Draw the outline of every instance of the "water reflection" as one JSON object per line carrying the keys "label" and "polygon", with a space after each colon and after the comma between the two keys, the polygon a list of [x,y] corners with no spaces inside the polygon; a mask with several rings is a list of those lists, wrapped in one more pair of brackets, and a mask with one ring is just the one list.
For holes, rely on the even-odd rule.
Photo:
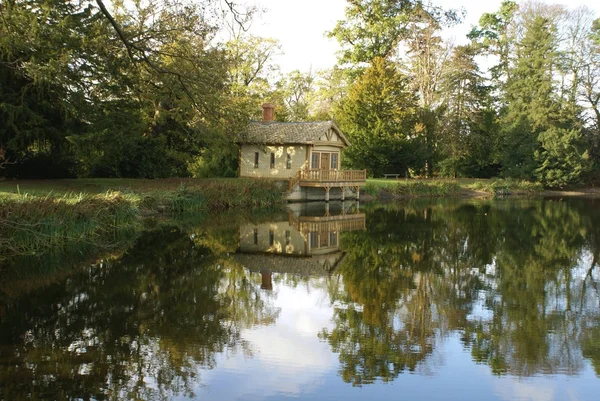
{"label": "water reflection", "polygon": [[224,242],[205,232],[191,234],[175,229],[165,229],[142,236],[134,247],[116,262],[101,261],[82,270],[65,281],[50,286],[9,306],[0,326],[0,378],[2,398],[8,400],[33,399],[170,399],[174,394],[193,395],[194,389],[201,381],[200,368],[215,367],[215,354],[226,350],[252,355],[252,349],[240,336],[241,330],[257,325],[269,325],[276,320],[278,312],[260,290],[260,281],[233,266],[209,249],[207,244]]}
{"label": "water reflection", "polygon": [[263,289],[272,289],[272,273],[288,273],[304,276],[320,276],[330,274],[344,258],[345,254],[340,247],[340,234],[344,232],[366,229],[366,215],[360,212],[359,204],[355,202],[347,202],[335,203],[314,203],[294,204],[289,206],[287,217],[259,224],[251,223],[240,226],[239,247],[234,259],[251,271],[261,273]]}
{"label": "water reflection", "polygon": [[[0,399],[172,399],[177,397],[203,399],[256,399],[298,397],[314,399],[392,397],[398,389],[378,383],[402,379],[403,390],[410,397],[439,398],[449,388],[465,399],[538,399],[529,395],[550,383],[559,390],[545,394],[543,399],[595,399],[600,388],[600,366],[600,267],[600,204],[593,201],[528,201],[441,202],[405,205],[307,204],[267,217],[188,229],[168,227],[145,233],[128,249],[30,287],[5,272],[16,272],[19,266],[2,267],[0,334]],[[354,386],[363,386],[364,393],[352,390]],[[21,262],[20,267],[43,266]],[[511,378],[530,378],[526,384]],[[427,384],[418,378],[433,377]]]}
{"label": "water reflection", "polygon": [[336,272],[344,285],[331,297],[342,300],[342,307],[335,309],[335,329],[322,331],[321,335],[339,355],[343,380],[359,385],[379,378],[385,381],[395,378],[402,370],[428,369],[429,359],[436,346],[448,333],[459,332],[464,345],[470,349],[474,361],[488,364],[494,373],[527,376],[558,373],[572,375],[582,372],[585,357],[590,359],[597,372],[599,367],[598,306],[598,216],[597,211],[591,214],[569,203],[547,202],[502,202],[490,204],[465,204],[411,209],[391,207],[374,210],[369,216],[369,233],[351,233],[343,239],[349,255]]}

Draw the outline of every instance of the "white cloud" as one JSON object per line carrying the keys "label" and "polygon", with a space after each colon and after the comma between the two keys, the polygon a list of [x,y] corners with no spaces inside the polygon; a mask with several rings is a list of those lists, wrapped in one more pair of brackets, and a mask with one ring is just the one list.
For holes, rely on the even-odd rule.
{"label": "white cloud", "polygon": [[276,286],[277,297],[274,306],[282,309],[276,325],[258,327],[244,332],[242,336],[249,344],[253,354],[249,359],[241,353],[228,356],[217,356],[218,369],[201,372],[203,387],[196,390],[201,399],[209,399],[212,395],[217,399],[240,400],[250,399],[254,397],[263,398],[273,395],[299,396],[322,385],[321,378],[325,375],[336,371],[338,363],[337,355],[332,353],[329,345],[320,341],[317,335],[322,328],[330,326],[331,309],[320,306],[321,291],[309,291],[303,283],[294,289],[281,285]]}

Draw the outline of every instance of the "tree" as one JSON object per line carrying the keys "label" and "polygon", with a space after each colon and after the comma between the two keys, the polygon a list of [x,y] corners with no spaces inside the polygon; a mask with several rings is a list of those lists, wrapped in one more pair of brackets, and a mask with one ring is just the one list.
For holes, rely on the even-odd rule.
{"label": "tree", "polygon": [[493,174],[492,157],[494,126],[495,113],[490,96],[490,88],[486,85],[486,81],[474,59],[477,53],[477,48],[470,46],[457,46],[454,50],[451,58],[446,67],[442,78],[443,114],[443,122],[440,128],[440,143],[442,151],[441,171],[446,175],[488,176]]}
{"label": "tree", "polygon": [[514,25],[517,12],[519,8],[516,2],[509,0],[504,0],[501,4],[499,11],[495,13],[484,13],[479,20],[479,26],[473,28],[468,36],[474,43],[479,48],[483,50],[488,54],[494,55],[498,57],[498,64],[490,68],[492,79],[496,86],[502,91],[504,91],[504,86],[510,78],[511,58],[514,49],[515,39]]}
{"label": "tree", "polygon": [[312,97],[315,90],[314,83],[315,78],[312,72],[303,73],[298,70],[294,70],[283,77],[275,86],[275,97],[279,97],[282,104],[274,110],[278,120],[289,121],[305,121],[309,120]]}
{"label": "tree", "polygon": [[408,27],[406,42],[407,49],[406,57],[403,61],[407,74],[413,77],[411,84],[418,95],[419,103],[418,117],[419,125],[418,135],[424,142],[426,149],[426,172],[427,176],[433,176],[440,154],[440,130],[443,111],[441,107],[441,90],[440,85],[443,73],[450,55],[451,47],[443,43],[440,33],[442,25],[438,20],[424,10],[420,8],[415,10],[414,17]]}
{"label": "tree", "polygon": [[[115,2],[110,9],[102,1],[62,2],[54,0],[16,0],[0,4],[0,83],[3,89],[0,95],[0,117],[8,124],[0,133],[0,146],[15,163],[6,170],[7,175],[15,177],[82,176],[159,177],[189,174],[188,165],[212,145],[217,134],[231,138],[238,128],[227,108],[229,88],[227,77],[228,60],[224,51],[211,43],[219,22],[210,16],[209,9],[217,4],[212,0],[200,2]],[[227,9],[234,5],[226,1]]]}
{"label": "tree", "polygon": [[581,74],[581,87],[580,92],[588,108],[590,114],[588,128],[585,132],[590,149],[590,156],[596,165],[596,169],[600,163],[600,19],[594,20],[583,46],[584,52],[584,62]]}
{"label": "tree", "polygon": [[327,34],[331,38],[336,38],[342,47],[339,59],[339,64],[347,64],[368,63],[377,58],[388,58],[396,51],[396,47],[406,34],[406,29],[410,20],[410,15],[414,5],[413,0],[377,0],[373,1],[363,0],[348,0],[348,5],[345,12],[346,18],[337,22],[335,28]]}
{"label": "tree", "polygon": [[443,10],[430,4],[425,4],[421,1],[415,0],[347,0],[349,4],[346,8],[345,13],[346,18],[337,22],[335,28],[327,34],[331,38],[336,38],[342,47],[339,57],[339,64],[345,64],[356,65],[362,63],[369,63],[376,58],[392,58],[397,54],[399,44],[406,39],[409,32],[409,24],[416,19],[426,16],[439,22],[444,21],[450,24],[460,21],[460,13],[454,10]]}
{"label": "tree", "polygon": [[507,110],[502,120],[505,126],[502,161],[504,174],[514,177],[532,179],[537,165],[534,156],[539,150],[538,135],[553,125],[558,118],[559,107],[553,97],[552,72],[556,62],[556,32],[553,25],[546,18],[539,16],[529,22],[525,29],[524,37],[517,43],[516,63],[507,82],[506,91]]}
{"label": "tree", "polygon": [[365,72],[351,87],[347,99],[343,104],[340,121],[342,130],[346,133],[352,145],[345,154],[348,164],[356,168],[366,168],[369,173],[376,176],[389,171],[405,174],[409,167],[422,168],[423,163],[419,141],[415,140],[414,123],[415,125],[416,97],[410,86],[409,79],[399,72],[395,64],[382,58],[376,58]]}

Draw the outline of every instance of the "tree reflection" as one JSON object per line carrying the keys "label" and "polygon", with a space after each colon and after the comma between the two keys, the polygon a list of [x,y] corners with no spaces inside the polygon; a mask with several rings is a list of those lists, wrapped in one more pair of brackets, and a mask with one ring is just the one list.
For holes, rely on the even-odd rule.
{"label": "tree reflection", "polygon": [[[600,218],[586,202],[537,201],[507,202],[488,202],[377,207],[368,214],[368,231],[346,234],[341,245],[349,254],[338,271],[340,284],[330,289],[334,314],[334,328],[320,334],[339,355],[342,379],[355,385],[370,383],[376,379],[391,380],[404,370],[429,369],[436,363],[431,351],[450,333],[457,332],[476,362],[489,364],[493,373],[528,376],[540,373],[578,374],[584,367],[584,357],[590,360],[598,372],[600,358],[597,279],[600,274],[596,265],[598,253]],[[583,262],[592,259],[591,268]]]}
{"label": "tree reflection", "polygon": [[260,289],[260,277],[249,274],[212,251],[207,245],[215,242],[224,243],[201,232],[191,236],[177,229],[167,229],[141,236],[136,246],[116,262],[101,262],[59,284],[51,285],[33,297],[19,301],[10,307],[0,325],[0,394],[5,399],[170,399],[175,395],[192,396],[202,368],[214,367],[216,353],[226,350],[251,353],[252,349],[240,336],[241,330],[252,325],[272,323],[279,312]]}
{"label": "tree reflection", "polygon": [[[433,372],[438,362],[435,351],[450,335],[459,338],[475,362],[487,365],[496,375],[579,374],[589,361],[600,377],[600,215],[594,201],[522,201],[442,202],[404,205],[366,206],[368,230],[341,234],[341,248],[346,254],[331,275],[309,288],[327,294],[333,311],[333,326],[318,333],[338,355],[342,380],[360,386],[379,380],[392,381],[405,371]],[[218,353],[240,352],[251,356],[255,350],[242,338],[243,329],[276,323],[280,311],[274,305],[278,287],[294,287],[305,278],[281,274],[263,283],[260,273],[250,273],[227,255],[238,246],[239,228],[220,224],[219,230],[166,228],[142,235],[133,247],[79,271],[69,266],[66,274],[45,282],[42,274],[30,290],[22,278],[23,295],[15,302],[19,290],[4,282],[0,287],[5,305],[0,318],[0,399],[170,399],[177,396],[192,396],[204,369],[216,367]]]}

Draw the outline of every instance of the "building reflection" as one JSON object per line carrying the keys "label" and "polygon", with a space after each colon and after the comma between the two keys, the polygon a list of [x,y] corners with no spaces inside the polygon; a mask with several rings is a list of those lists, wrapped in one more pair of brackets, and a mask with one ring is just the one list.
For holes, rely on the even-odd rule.
{"label": "building reflection", "polygon": [[347,231],[366,230],[366,216],[360,210],[358,202],[332,202],[330,203],[313,203],[293,204],[288,207],[287,219],[259,224],[247,224],[240,227],[239,248],[233,257],[251,271],[260,272],[262,276],[262,288],[268,290],[272,289],[272,273],[288,273],[306,276],[326,275],[333,271],[346,255],[340,247],[340,233]]}

